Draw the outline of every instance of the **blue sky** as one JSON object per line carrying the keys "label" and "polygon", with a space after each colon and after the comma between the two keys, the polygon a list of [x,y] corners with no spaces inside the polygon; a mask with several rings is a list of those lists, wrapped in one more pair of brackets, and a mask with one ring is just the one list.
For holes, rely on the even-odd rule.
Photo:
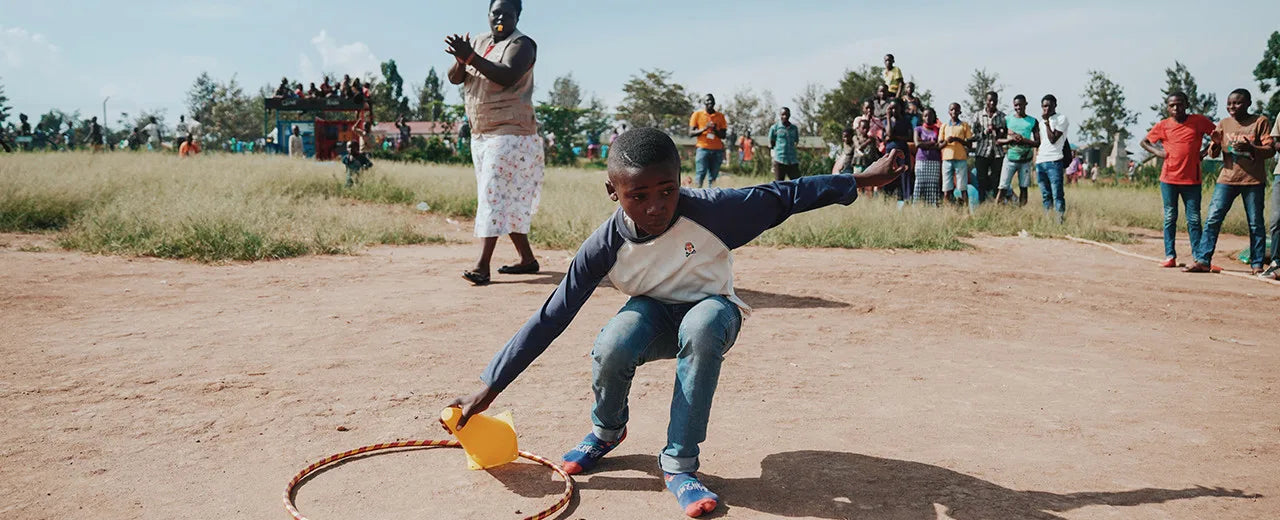
{"label": "blue sky", "polygon": [[[571,72],[587,91],[614,105],[627,78],[644,67],[672,70],[675,80],[696,92],[714,92],[722,101],[741,88],[770,91],[785,105],[809,82],[832,87],[847,68],[880,61],[885,52],[894,52],[905,74],[935,94],[935,103],[960,101],[972,70],[980,67],[1000,74],[1006,103],[1017,92],[1036,98],[1051,91],[1061,100],[1060,111],[1079,122],[1080,97],[1089,69],[1103,70],[1125,88],[1130,108],[1141,110],[1138,132],[1155,120],[1147,107],[1158,99],[1165,68],[1180,59],[1198,79],[1202,92],[1216,92],[1221,102],[1233,87],[1258,88],[1250,73],[1261,57],[1267,36],[1280,25],[1280,1],[1244,0],[1232,3],[1230,12],[1195,1],[949,2],[754,1],[674,1],[612,2],[565,0],[529,0],[519,27],[539,42],[538,83],[540,100],[555,77]],[[185,111],[185,92],[201,70],[223,80],[233,76],[251,88],[278,81],[282,75],[307,81],[321,72],[356,73],[376,71],[380,61],[393,57],[408,84],[421,82],[430,66],[441,70],[451,63],[441,40],[448,33],[484,30],[486,0],[434,0],[364,2],[296,1],[119,2],[0,0],[0,79],[16,111],[35,115],[56,108],[100,115],[104,96],[112,124],[122,111],[163,108],[170,122]]]}

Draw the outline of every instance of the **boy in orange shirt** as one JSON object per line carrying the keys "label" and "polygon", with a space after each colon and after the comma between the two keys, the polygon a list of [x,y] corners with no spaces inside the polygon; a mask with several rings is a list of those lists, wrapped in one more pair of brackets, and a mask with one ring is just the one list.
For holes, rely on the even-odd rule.
{"label": "boy in orange shirt", "polygon": [[704,179],[707,183],[707,187],[712,187],[719,175],[720,168],[724,160],[724,140],[726,136],[728,124],[724,114],[715,110],[715,97],[711,94],[707,94],[704,99],[704,110],[699,110],[692,115],[690,121],[690,137],[697,138],[696,149],[696,157],[695,180],[696,187],[702,188]]}
{"label": "boy in orange shirt", "polygon": [[[1178,266],[1175,247],[1178,212],[1177,202],[1180,196],[1185,206],[1186,220],[1193,258],[1200,258],[1199,250],[1202,228],[1200,215],[1202,192],[1201,160],[1208,152],[1208,147],[1201,148],[1204,138],[1212,133],[1215,127],[1210,118],[1197,114],[1188,114],[1188,99],[1185,93],[1176,90],[1167,97],[1166,104],[1169,117],[1155,124],[1140,145],[1146,151],[1164,160],[1160,177],[1161,191],[1163,203],[1163,231],[1166,260],[1160,266],[1170,268]],[[1163,147],[1157,147],[1154,143],[1163,143]]]}

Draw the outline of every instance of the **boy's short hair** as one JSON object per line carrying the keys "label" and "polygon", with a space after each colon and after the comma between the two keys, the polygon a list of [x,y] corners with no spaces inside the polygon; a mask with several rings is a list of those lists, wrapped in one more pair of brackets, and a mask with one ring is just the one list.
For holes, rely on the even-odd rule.
{"label": "boy's short hair", "polygon": [[1171,98],[1176,98],[1181,99],[1185,103],[1189,103],[1189,99],[1187,94],[1182,91],[1174,91],[1169,93],[1166,99]]}
{"label": "boy's short hair", "polygon": [[1024,94],[1018,94],[1014,96],[1013,101],[1017,102],[1015,101],[1021,100],[1026,103],[1027,99]]}
{"label": "boy's short hair", "polygon": [[1042,99],[1042,103],[1045,101],[1049,101],[1055,105],[1057,104],[1057,99],[1055,98],[1057,97],[1052,94],[1046,94]]}
{"label": "boy's short hair", "polygon": [[624,170],[641,169],[656,165],[670,166],[677,176],[680,165],[680,159],[678,149],[670,136],[658,129],[649,127],[630,129],[619,135],[609,150],[608,167],[609,172]]}

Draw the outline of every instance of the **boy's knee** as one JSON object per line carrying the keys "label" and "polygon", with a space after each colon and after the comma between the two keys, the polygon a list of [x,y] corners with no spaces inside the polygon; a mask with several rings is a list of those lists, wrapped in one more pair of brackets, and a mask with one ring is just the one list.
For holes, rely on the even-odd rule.
{"label": "boy's knee", "polygon": [[680,357],[684,356],[720,358],[736,340],[741,321],[740,312],[734,303],[721,296],[715,296],[702,301],[689,311],[680,325]]}
{"label": "boy's knee", "polygon": [[653,314],[660,303],[655,300],[643,297],[632,298],[616,316],[610,320],[597,336],[592,351],[593,362],[607,368],[626,368],[634,366],[646,347],[652,342],[657,333],[657,328],[652,324]]}

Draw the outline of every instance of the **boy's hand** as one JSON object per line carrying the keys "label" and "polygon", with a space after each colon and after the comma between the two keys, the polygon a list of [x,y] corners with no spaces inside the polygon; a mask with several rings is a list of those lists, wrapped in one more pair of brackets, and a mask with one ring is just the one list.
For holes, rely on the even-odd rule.
{"label": "boy's hand", "polygon": [[499,392],[491,390],[489,386],[485,386],[472,396],[455,398],[447,407],[457,407],[461,409],[462,413],[457,425],[459,429],[463,428],[470,417],[486,410],[499,394]]}
{"label": "boy's hand", "polygon": [[872,188],[884,186],[896,179],[910,167],[905,160],[901,150],[894,149],[870,165],[861,173],[854,175],[859,187]]}

